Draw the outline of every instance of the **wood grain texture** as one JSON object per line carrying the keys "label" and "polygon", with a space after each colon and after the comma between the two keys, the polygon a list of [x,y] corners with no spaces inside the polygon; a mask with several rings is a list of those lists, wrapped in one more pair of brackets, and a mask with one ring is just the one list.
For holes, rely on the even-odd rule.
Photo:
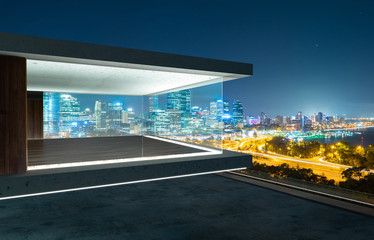
{"label": "wood grain texture", "polygon": [[27,144],[26,121],[27,98],[26,63],[26,59],[24,58],[8,56],[0,56],[0,175],[20,173],[25,172],[27,168]]}
{"label": "wood grain texture", "polygon": [[28,139],[38,139],[43,138],[43,100],[32,100],[28,99],[27,102],[27,135]]}
{"label": "wood grain texture", "polygon": [[176,154],[203,152],[202,150],[167,142],[140,136],[122,136],[120,137],[76,138],[64,139],[55,139],[29,140],[28,148],[29,156],[29,166],[64,163],[80,162],[102,160],[106,160],[153,156],[160,156]]}

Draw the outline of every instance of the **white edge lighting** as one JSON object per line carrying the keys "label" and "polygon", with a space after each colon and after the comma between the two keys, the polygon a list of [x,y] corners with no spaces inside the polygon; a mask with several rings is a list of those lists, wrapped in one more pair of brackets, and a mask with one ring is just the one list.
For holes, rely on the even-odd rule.
{"label": "white edge lighting", "polygon": [[171,179],[186,177],[202,175],[211,174],[216,173],[233,171],[246,169],[246,167],[241,168],[229,169],[214,171],[206,172],[190,174],[180,175],[175,176],[165,177],[150,179],[141,180],[133,181],[108,184],[91,186],[78,188],[74,188],[61,190],[52,191],[36,193],[20,195],[5,197],[0,198],[0,202],[2,200],[7,200],[21,198],[44,195],[60,193],[76,191],[94,189],[98,188],[111,187],[129,184],[140,183],[155,181]]}
{"label": "white edge lighting", "polygon": [[175,144],[176,144],[205,151],[205,152],[192,153],[182,154],[178,154],[158,156],[131,158],[116,159],[104,160],[91,161],[79,162],[68,163],[52,164],[44,165],[28,166],[27,170],[30,171],[36,170],[51,169],[59,168],[76,167],[87,166],[107,164],[120,163],[155,160],[160,159],[169,159],[177,157],[180,158],[189,157],[204,156],[211,155],[222,154],[222,151],[205,147],[182,142],[175,141],[170,139],[161,138],[153,136],[149,136],[145,136],[146,137]]}

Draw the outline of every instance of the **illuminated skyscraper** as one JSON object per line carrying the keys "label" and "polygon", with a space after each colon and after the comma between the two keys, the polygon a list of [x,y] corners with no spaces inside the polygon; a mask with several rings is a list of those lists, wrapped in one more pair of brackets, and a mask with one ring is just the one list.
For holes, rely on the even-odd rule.
{"label": "illuminated skyscraper", "polygon": [[205,109],[202,111],[201,119],[202,117],[203,123],[204,124],[208,124],[209,116],[209,110]]}
{"label": "illuminated skyscraper", "polygon": [[188,90],[183,90],[175,92],[168,93],[167,96],[167,108],[168,110],[172,109],[177,110],[179,111],[181,115],[181,119],[182,127],[186,127],[186,122],[185,124],[186,118],[187,118],[191,116],[191,91],[187,89]]}
{"label": "illuminated skyscraper", "polygon": [[148,100],[149,100],[149,113],[150,113],[158,109],[158,96],[150,96]]}
{"label": "illuminated skyscraper", "polygon": [[320,112],[317,114],[316,121],[316,122],[320,123],[321,125],[323,121],[323,114],[324,113]]}
{"label": "illuminated skyscraper", "polygon": [[187,112],[185,113],[190,113],[191,111],[191,91],[189,90],[182,90],[182,95],[181,110]]}
{"label": "illuminated skyscraper", "polygon": [[158,135],[168,133],[170,132],[170,119],[167,112],[164,110],[159,110],[161,109],[154,111],[151,114],[151,124],[150,128],[151,130],[151,134]]}
{"label": "illuminated skyscraper", "polygon": [[99,130],[106,130],[107,112],[107,103],[103,101],[100,100],[95,102],[95,107],[96,125],[96,129]]}
{"label": "illuminated skyscraper", "polygon": [[122,115],[121,122],[123,123],[130,124],[135,122],[135,113],[132,108],[130,108],[126,111],[122,110]]}
{"label": "illuminated skyscraper", "polygon": [[62,94],[60,98],[60,132],[66,133],[70,133],[72,128],[77,126],[77,123],[80,119],[80,102],[75,98],[70,95],[66,94]]}
{"label": "illuminated skyscraper", "polygon": [[282,125],[284,120],[283,116],[278,115],[277,114],[276,119],[277,124]]}
{"label": "illuminated skyscraper", "polygon": [[223,112],[222,121],[223,121],[225,125],[229,125],[231,121],[230,108],[229,109],[230,104],[229,106],[229,101],[225,100],[223,102]]}
{"label": "illuminated skyscraper", "polygon": [[298,111],[296,116],[296,120],[302,121],[300,120],[302,120],[302,116],[303,116],[301,111]]}
{"label": "illuminated skyscraper", "polygon": [[108,121],[109,127],[113,127],[112,128],[120,125],[122,120],[123,103],[116,102],[118,103],[109,103],[108,106]]}
{"label": "illuminated skyscraper", "polygon": [[43,95],[43,122],[44,134],[49,137],[58,136],[58,135],[60,131],[60,124],[59,126],[60,120],[60,93],[52,93],[44,92]]}
{"label": "illuminated skyscraper", "polygon": [[218,126],[218,121],[219,123],[218,119],[217,110],[217,102],[215,101],[211,101],[213,102],[210,102],[209,114],[209,118],[207,120],[207,124],[212,127],[214,126]]}
{"label": "illuminated skyscraper", "polygon": [[261,113],[259,117],[259,121],[261,125],[265,125],[266,121],[267,117],[268,118],[266,113],[262,112]]}
{"label": "illuminated skyscraper", "polygon": [[180,90],[182,91],[172,92],[167,94],[167,109],[175,109],[181,111],[182,115],[184,113],[190,113],[191,111],[191,94],[190,90]]}
{"label": "illuminated skyscraper", "polygon": [[235,100],[233,103],[233,121],[234,125],[236,125],[240,123],[243,123],[243,119],[244,115],[243,112],[243,108],[242,104],[239,100]]}
{"label": "illuminated skyscraper", "polygon": [[224,113],[224,102],[222,100],[218,100],[216,101],[217,105],[217,120],[221,121]]}
{"label": "illuminated skyscraper", "polygon": [[223,114],[225,115],[229,115],[230,114],[229,101],[228,100],[224,100],[223,103]]}
{"label": "illuminated skyscraper", "polygon": [[211,120],[212,119],[217,119],[217,102],[213,101],[211,102],[210,103],[210,109],[209,111]]}
{"label": "illuminated skyscraper", "polygon": [[167,111],[167,115],[169,119],[170,123],[170,132],[175,132],[180,130],[182,125],[181,116],[181,112],[178,110],[172,109],[168,109]]}

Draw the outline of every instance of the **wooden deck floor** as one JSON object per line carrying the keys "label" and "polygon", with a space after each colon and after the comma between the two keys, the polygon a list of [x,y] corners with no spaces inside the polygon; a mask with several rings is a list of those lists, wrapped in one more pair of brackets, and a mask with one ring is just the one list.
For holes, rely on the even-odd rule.
{"label": "wooden deck floor", "polygon": [[28,165],[31,166],[51,164],[104,160],[153,156],[160,156],[176,154],[181,154],[203,152],[203,150],[201,150],[163,141],[140,136],[122,136],[120,137],[84,138],[30,140],[28,142]]}

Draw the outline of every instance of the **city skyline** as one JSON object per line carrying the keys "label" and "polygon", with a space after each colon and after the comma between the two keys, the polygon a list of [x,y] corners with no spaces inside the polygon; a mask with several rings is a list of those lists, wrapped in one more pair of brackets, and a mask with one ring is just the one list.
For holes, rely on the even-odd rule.
{"label": "city skyline", "polygon": [[[127,108],[137,109],[136,113],[141,112],[143,108],[143,105],[138,96],[109,95],[82,94],[66,93],[76,98],[80,99],[82,109],[88,108],[92,110],[94,109],[96,99],[103,100],[107,102],[120,102],[126,104]],[[268,112],[264,110],[261,110],[258,112],[251,111],[247,106],[243,104],[243,108],[244,116],[259,116],[264,111],[269,117],[274,118],[279,115],[284,116],[296,116],[298,111],[302,111],[304,115],[317,115],[320,111],[329,116],[333,116],[336,115],[349,118],[362,117],[370,118],[374,117],[374,113],[365,115],[363,114],[349,114],[332,111],[324,111],[316,109],[316,111],[312,112],[308,112],[301,108],[298,109],[294,112],[290,111],[286,111],[286,113],[280,113],[279,111],[273,112]],[[202,108],[209,108],[209,101],[197,101],[192,97],[191,107],[198,106]],[[215,99],[221,99],[226,100],[230,103],[229,107],[231,112],[233,107],[233,102],[237,100],[244,102],[243,99],[236,98],[230,99],[223,97],[216,96]],[[166,97],[161,97],[160,104],[166,104]]]}
{"label": "city skyline", "polygon": [[209,128],[213,132],[217,129],[231,129],[255,126],[272,127],[279,126],[285,127],[285,131],[307,131],[324,126],[334,127],[334,125],[341,127],[345,120],[344,116],[336,115],[330,116],[321,112],[311,115],[298,111],[293,115],[285,116],[279,114],[275,118],[263,112],[258,115],[244,115],[243,106],[240,100],[233,100],[231,109],[229,100],[216,99],[209,101],[209,107],[191,106],[191,90],[182,90],[162,95],[146,97],[146,102],[143,97],[138,97],[142,106],[138,109],[134,109],[131,105],[115,96],[113,101],[102,100],[102,95],[95,95],[95,107],[90,109],[81,106],[80,99],[68,94],[54,93],[44,93],[44,131],[47,136],[63,136],[67,137],[76,136],[88,136],[94,133],[107,133],[109,128],[121,132],[135,133],[148,132],[155,134],[169,134],[173,132],[178,132],[188,134],[203,126]]}

